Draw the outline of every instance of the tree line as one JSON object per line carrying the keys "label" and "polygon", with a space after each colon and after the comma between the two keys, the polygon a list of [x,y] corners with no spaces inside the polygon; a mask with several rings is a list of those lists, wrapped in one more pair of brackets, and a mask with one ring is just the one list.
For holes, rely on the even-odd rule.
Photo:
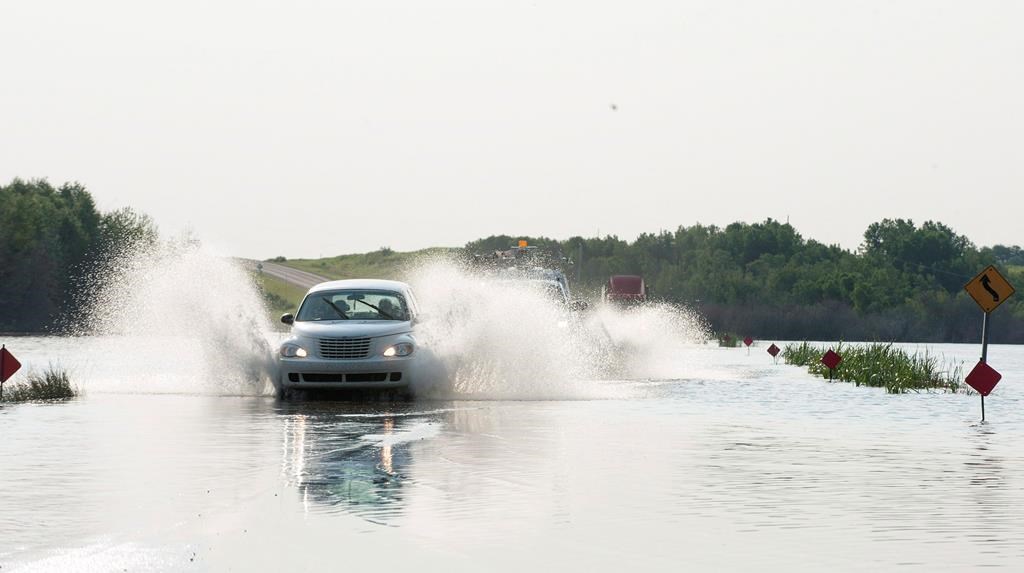
{"label": "tree line", "polygon": [[95,277],[119,253],[140,243],[153,243],[157,237],[156,227],[149,217],[128,207],[104,213],[98,210],[91,195],[80,183],[68,183],[55,187],[45,180],[15,180],[0,188],[0,331],[17,332],[58,332],[63,326],[76,324],[88,309],[88,294],[95,285]]}
{"label": "tree line", "polygon": [[[773,339],[974,342],[980,340],[981,312],[963,290],[963,285],[984,267],[995,263],[1013,284],[1024,287],[1024,251],[1018,246],[979,247],[941,222],[886,219],[868,226],[859,249],[849,250],[803,238],[791,225],[768,219],[755,224],[733,223],[723,228],[712,225],[679,226],[676,230],[642,234],[632,242],[612,236],[558,240],[542,237],[491,236],[468,243],[463,251],[470,254],[507,249],[521,239],[567,259],[565,269],[578,296],[595,296],[612,274],[642,274],[654,297],[699,310],[716,331]],[[157,241],[157,228],[149,217],[128,208],[100,213],[90,193],[79,183],[66,183],[57,188],[44,180],[15,180],[0,189],[0,331],[43,332],[78,323],[88,309],[89,295],[98,275],[123,251]],[[1005,302],[991,319],[993,343],[1024,343],[1024,296],[1023,292]]]}
{"label": "tree line", "polygon": [[[465,250],[474,253],[508,248],[520,239],[569,259],[565,269],[578,291],[593,297],[612,274],[641,274],[654,297],[695,308],[707,318],[714,330],[764,338],[796,340],[855,340],[957,342],[979,342],[982,312],[963,290],[964,284],[989,264],[995,264],[1013,284],[1024,286],[1024,251],[1018,246],[979,247],[941,222],[927,221],[920,225],[906,219],[885,219],[867,227],[860,247],[853,251],[803,238],[790,224],[769,219],[755,224],[733,223],[723,228],[712,225],[681,226],[674,231],[642,234],[632,243],[613,236],[556,240],[543,237],[492,236],[468,243]],[[991,317],[992,343],[1024,343],[1024,292],[1006,301]]]}

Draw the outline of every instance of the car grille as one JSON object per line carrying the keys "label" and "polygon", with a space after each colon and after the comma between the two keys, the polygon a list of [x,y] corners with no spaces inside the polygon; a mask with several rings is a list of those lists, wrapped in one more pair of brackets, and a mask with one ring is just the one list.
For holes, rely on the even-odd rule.
{"label": "car grille", "polygon": [[320,356],[325,359],[360,359],[368,356],[370,350],[371,338],[350,338],[346,339],[332,338],[322,338],[319,340],[320,352]]}

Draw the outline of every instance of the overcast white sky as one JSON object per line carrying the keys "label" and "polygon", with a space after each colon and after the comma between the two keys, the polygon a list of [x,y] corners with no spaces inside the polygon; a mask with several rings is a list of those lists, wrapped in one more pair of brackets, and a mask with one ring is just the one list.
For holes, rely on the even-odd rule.
{"label": "overcast white sky", "polygon": [[696,2],[288,1],[1,1],[0,16],[0,184],[15,177],[81,181],[105,210],[129,205],[152,215],[167,233],[187,229],[231,255],[313,257],[371,250],[386,245],[399,250],[448,245],[498,233],[553,236],[616,234],[623,238],[684,225],[788,218],[805,237],[856,248],[867,225],[886,217],[941,220],[981,244],[1023,244],[1024,117],[1024,2],[891,2]]}

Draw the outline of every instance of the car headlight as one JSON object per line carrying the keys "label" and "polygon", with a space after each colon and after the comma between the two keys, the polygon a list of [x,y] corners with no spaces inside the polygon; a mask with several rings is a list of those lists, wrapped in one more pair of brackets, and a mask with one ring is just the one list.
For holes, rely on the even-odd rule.
{"label": "car headlight", "polygon": [[402,357],[411,355],[414,350],[414,344],[407,342],[401,342],[386,348],[382,354],[386,357],[396,357],[394,356]]}
{"label": "car headlight", "polygon": [[280,351],[281,356],[291,358],[303,358],[307,356],[307,351],[299,345],[288,343],[281,346]]}

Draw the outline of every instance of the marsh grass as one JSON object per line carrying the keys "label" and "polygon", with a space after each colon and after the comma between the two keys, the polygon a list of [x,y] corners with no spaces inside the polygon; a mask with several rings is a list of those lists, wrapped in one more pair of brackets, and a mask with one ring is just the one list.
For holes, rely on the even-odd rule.
{"label": "marsh grass", "polygon": [[[934,391],[960,392],[966,390],[962,383],[963,364],[946,364],[936,356],[927,352],[911,354],[904,350],[893,347],[893,343],[875,343],[864,345],[845,345],[841,343],[833,349],[842,356],[842,361],[833,373],[836,379],[872,387],[884,387],[888,393],[898,394],[907,392]],[[819,360],[828,348],[810,345],[805,343],[787,345],[784,352],[785,363],[807,367],[810,373],[821,376],[828,376],[828,369]]]}
{"label": "marsh grass", "polygon": [[734,333],[720,333],[717,337],[718,346],[723,347],[729,347],[731,348],[740,346],[742,342],[739,336]]}
{"label": "marsh grass", "polygon": [[66,369],[51,364],[44,372],[29,371],[25,381],[11,384],[4,384],[2,402],[18,402],[52,400],[59,400],[73,398],[79,395],[79,389],[71,383],[69,374]]}

